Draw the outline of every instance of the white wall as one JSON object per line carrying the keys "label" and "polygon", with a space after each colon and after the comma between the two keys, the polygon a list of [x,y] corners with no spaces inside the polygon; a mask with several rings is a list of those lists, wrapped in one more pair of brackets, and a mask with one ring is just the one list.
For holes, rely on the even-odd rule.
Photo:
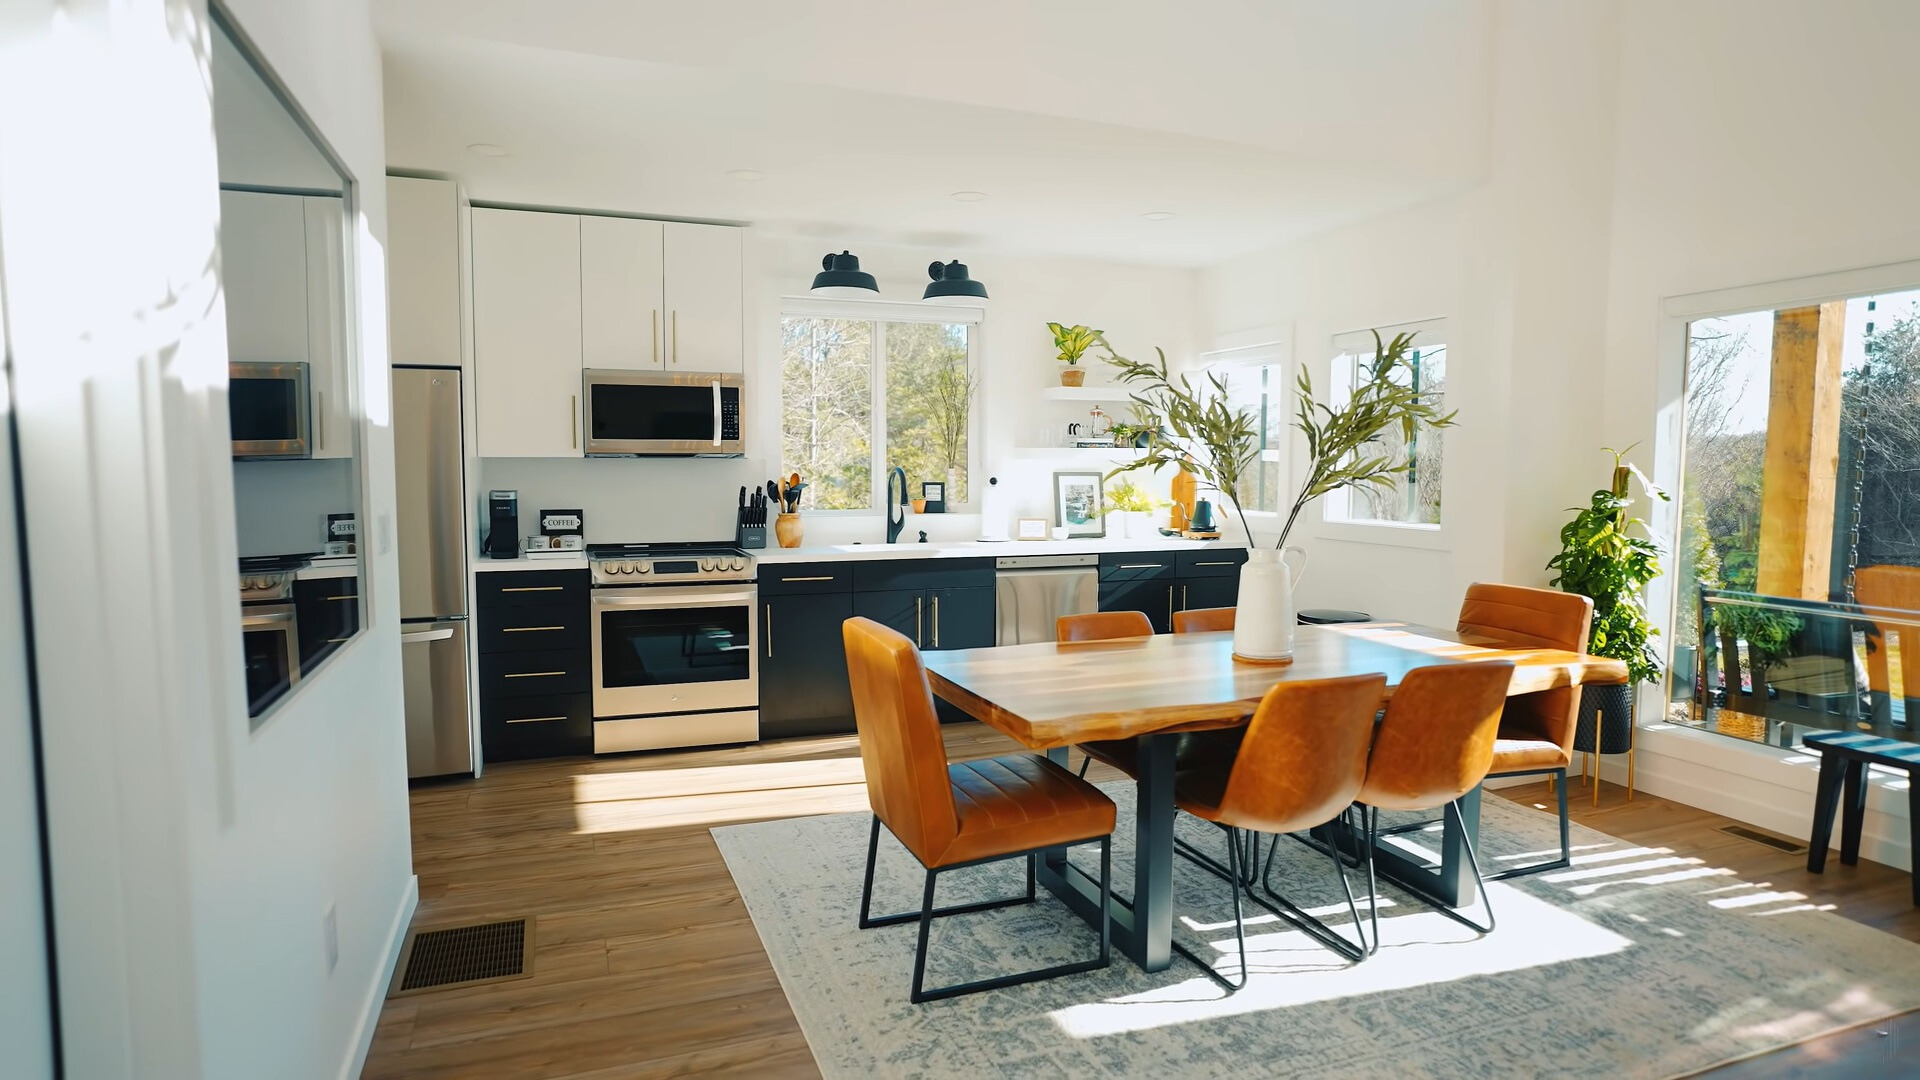
{"label": "white wall", "polygon": [[[1668,446],[1680,398],[1681,334],[1660,312],[1665,298],[1920,259],[1920,144],[1905,134],[1914,130],[1911,103],[1920,99],[1920,74],[1910,62],[1910,43],[1920,37],[1920,7],[1898,0],[1848,0],[1818,4],[1773,0],[1695,0],[1682,4],[1637,0],[1624,5],[1610,235],[1609,297],[1605,327],[1606,424],[1612,437]],[[1711,736],[1649,731],[1639,773],[1646,788],[1791,834],[1804,834],[1811,806],[1812,770],[1804,759]],[[1877,861],[1909,866],[1903,793],[1877,788],[1870,797],[1866,854]],[[1669,483],[1675,475],[1670,458],[1661,464]]]}
{"label": "white wall", "polygon": [[350,458],[285,461],[245,461],[233,463],[238,554],[242,556],[285,554],[321,550],[327,514],[355,512],[353,483],[359,464]]}
{"label": "white wall", "polygon": [[[520,491],[523,535],[539,508],[578,507],[585,509],[589,542],[712,539],[731,536],[738,489],[770,478],[777,464],[781,297],[805,295],[825,253],[848,247],[880,282],[882,300],[918,302],[931,261],[960,258],[991,293],[978,344],[983,381],[978,404],[982,475],[998,473],[1009,490],[1007,516],[1051,516],[1051,475],[1061,462],[1017,459],[1003,449],[1035,441],[1042,426],[1060,432],[1068,421],[1085,419],[1085,407],[1041,401],[1036,392],[1059,381],[1047,321],[1083,323],[1105,331],[1117,350],[1136,356],[1149,355],[1156,344],[1177,360],[1193,353],[1193,275],[1190,271],[1082,260],[1034,258],[772,236],[749,230],[746,260],[748,458],[733,461],[672,459],[635,460],[487,459],[475,495],[492,487]],[[805,515],[807,543],[883,540],[883,514]],[[977,514],[914,517],[905,539],[926,528],[932,540],[973,538],[981,529]],[[1087,360],[1091,383],[1104,380],[1103,365]],[[639,212],[645,207],[598,207]]]}
{"label": "white wall", "polygon": [[[233,475],[224,420],[224,308],[219,294],[217,170],[208,90],[206,9],[196,0],[149,0],[81,8],[35,0],[7,6],[0,27],[0,111],[10,150],[0,168],[0,239],[19,377],[19,413],[48,773],[64,1042],[70,1076],[351,1076],[366,1047],[396,940],[412,908],[393,557],[386,542],[393,507],[381,253],[384,207],[379,66],[366,0],[232,0],[235,16],[363,185],[352,295],[357,296],[364,465],[376,541],[368,558],[371,626],[256,732],[249,732],[238,652]],[[330,971],[323,946],[322,918],[337,911],[339,955]]]}

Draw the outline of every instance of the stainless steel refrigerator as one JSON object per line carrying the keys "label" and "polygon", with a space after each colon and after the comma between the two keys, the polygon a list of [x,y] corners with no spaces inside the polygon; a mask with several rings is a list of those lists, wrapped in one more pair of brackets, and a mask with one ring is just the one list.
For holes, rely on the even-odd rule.
{"label": "stainless steel refrigerator", "polygon": [[452,368],[395,366],[392,379],[405,722],[409,777],[424,777],[475,772],[477,756],[469,708],[466,507],[460,370]]}

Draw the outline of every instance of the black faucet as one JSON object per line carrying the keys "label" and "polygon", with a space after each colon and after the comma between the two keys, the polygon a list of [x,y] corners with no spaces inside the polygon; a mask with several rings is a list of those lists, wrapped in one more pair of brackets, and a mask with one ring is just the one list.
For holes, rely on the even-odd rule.
{"label": "black faucet", "polygon": [[[886,507],[887,517],[886,542],[890,544],[897,542],[899,535],[904,529],[908,499],[908,482],[903,468],[896,467],[889,471],[887,482]],[[895,500],[895,481],[897,477],[898,483],[898,498]]]}

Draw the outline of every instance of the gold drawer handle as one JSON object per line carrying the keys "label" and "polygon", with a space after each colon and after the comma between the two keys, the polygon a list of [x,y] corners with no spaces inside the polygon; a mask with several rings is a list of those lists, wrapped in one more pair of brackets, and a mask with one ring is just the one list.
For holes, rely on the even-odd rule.
{"label": "gold drawer handle", "polygon": [[1117,569],[1156,569],[1163,568],[1169,564],[1152,563],[1154,564],[1122,564]]}
{"label": "gold drawer handle", "polygon": [[517,724],[562,721],[569,719],[565,716],[553,716],[549,717],[539,717],[519,719],[510,719],[505,721],[506,724]]}
{"label": "gold drawer handle", "polygon": [[1231,566],[1237,564],[1231,561],[1200,561],[1193,564],[1196,566]]}
{"label": "gold drawer handle", "polygon": [[326,643],[343,643],[351,640],[351,637],[339,637],[326,639]]}
{"label": "gold drawer handle", "polygon": [[532,627],[503,628],[501,632],[506,633],[553,631],[560,631],[567,628],[563,626],[536,626]]}
{"label": "gold drawer handle", "polygon": [[504,593],[522,593],[556,591],[563,591],[564,586],[540,586],[536,587],[508,587],[501,590]]}
{"label": "gold drawer handle", "polygon": [[326,600],[332,602],[357,600],[357,594],[348,594],[346,595],[335,595],[326,597]]}
{"label": "gold drawer handle", "polygon": [[808,582],[831,581],[835,579],[833,575],[819,576],[785,577],[781,579],[784,582]]}
{"label": "gold drawer handle", "polygon": [[548,671],[544,672],[510,673],[503,676],[505,678],[554,677],[564,676],[569,673],[563,671]]}

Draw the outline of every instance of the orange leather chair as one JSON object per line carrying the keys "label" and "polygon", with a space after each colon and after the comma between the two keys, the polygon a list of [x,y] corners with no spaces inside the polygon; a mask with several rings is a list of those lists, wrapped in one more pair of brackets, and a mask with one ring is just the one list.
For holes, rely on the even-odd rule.
{"label": "orange leather chair", "polygon": [[1244,843],[1246,831],[1279,835],[1314,828],[1342,817],[1363,787],[1376,718],[1386,686],[1385,674],[1280,682],[1262,698],[1236,754],[1229,757],[1211,744],[1197,742],[1176,766],[1174,794],[1178,808],[1224,828],[1229,858],[1226,866],[1182,842],[1175,849],[1232,886],[1241,966],[1238,981],[1228,981],[1177,941],[1173,947],[1232,991],[1244,987],[1247,974],[1241,893],[1351,960],[1360,961],[1368,955],[1358,912],[1340,857],[1329,849],[1353,919],[1358,946],[1266,885],[1271,904],[1253,891],[1254,871],[1242,867],[1244,845],[1257,860],[1257,848]]}
{"label": "orange leather chair", "polygon": [[1234,630],[1236,607],[1220,607],[1188,610],[1174,613],[1172,620],[1173,633],[1189,633]]}
{"label": "orange leather chair", "polygon": [[1421,811],[1444,807],[1449,824],[1460,830],[1488,917],[1484,927],[1443,904],[1435,909],[1485,934],[1493,931],[1493,912],[1474,849],[1461,820],[1458,800],[1483,782],[1490,768],[1514,666],[1506,661],[1428,666],[1409,671],[1398,686],[1375,733],[1366,778],[1358,797],[1368,870],[1372,939],[1368,951],[1376,951],[1380,942],[1376,883],[1372,856],[1378,836],[1379,809]]}
{"label": "orange leather chair", "polygon": [[1920,715],[1920,615],[1902,620],[1901,612],[1920,612],[1920,567],[1877,565],[1855,570],[1855,600],[1866,609],[1872,625],[1867,642],[1867,666],[1874,724],[1891,725],[1891,698],[1896,691],[1891,682],[1889,650],[1897,650],[1901,658],[1902,685],[1897,692],[1905,700],[1908,717]]}
{"label": "orange leather chair", "polygon": [[[1056,620],[1056,638],[1059,643],[1085,642],[1120,638],[1153,636],[1154,631],[1149,617],[1141,611],[1111,611],[1062,616]],[[1097,759],[1131,776],[1137,776],[1138,746],[1133,738],[1090,742],[1079,746],[1086,756],[1079,771],[1079,776],[1084,777],[1092,761]]]}
{"label": "orange leather chair", "polygon": [[[842,624],[859,741],[873,819],[858,925],[863,929],[918,920],[919,930],[911,994],[916,1003],[1107,967],[1110,960],[1110,844],[1116,816],[1115,805],[1097,789],[1044,757],[1020,754],[949,765],[922,659],[911,640],[873,620],[855,617]],[[929,990],[923,988],[931,921],[937,917],[1034,902],[1036,855],[1044,849],[1094,842],[1101,844],[1101,911],[1098,958]],[[919,911],[878,917],[869,914],[881,824],[926,868],[923,900]],[[934,907],[936,881],[942,872],[1023,856],[1027,859],[1025,896],[938,909]]]}
{"label": "orange leather chair", "polygon": [[[1488,776],[1552,774],[1558,794],[1561,852],[1559,858],[1494,874],[1495,880],[1570,866],[1570,832],[1565,774],[1571,763],[1582,689],[1573,685],[1507,699]],[[1509,647],[1555,649],[1586,652],[1593,608],[1589,597],[1553,590],[1476,582],[1468,588],[1457,625],[1459,632],[1491,639]]]}

